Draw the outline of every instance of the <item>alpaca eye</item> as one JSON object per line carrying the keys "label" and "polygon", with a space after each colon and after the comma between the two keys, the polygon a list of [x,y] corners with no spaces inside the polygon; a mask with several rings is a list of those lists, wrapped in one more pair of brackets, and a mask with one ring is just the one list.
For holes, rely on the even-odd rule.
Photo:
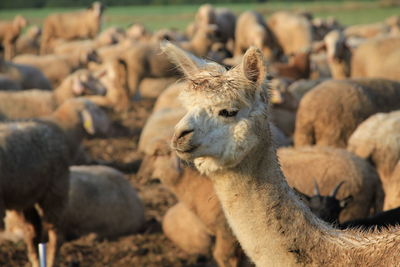
{"label": "alpaca eye", "polygon": [[238,111],[239,110],[233,110],[229,111],[225,109],[221,110],[220,110],[218,115],[224,117],[233,117],[237,115]]}

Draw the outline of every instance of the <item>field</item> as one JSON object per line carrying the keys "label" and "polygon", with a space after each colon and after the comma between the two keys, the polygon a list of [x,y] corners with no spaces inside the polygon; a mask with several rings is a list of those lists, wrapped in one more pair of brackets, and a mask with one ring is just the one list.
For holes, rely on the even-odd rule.
{"label": "field", "polygon": [[[238,14],[246,10],[256,10],[262,13],[266,17],[272,13],[279,10],[283,10],[306,11],[311,12],[317,17],[327,17],[332,16],[336,18],[343,24],[348,25],[363,23],[368,23],[380,21],[389,16],[399,14],[400,12],[400,6],[395,7],[383,6],[377,1],[354,2],[348,1],[339,2],[335,1],[313,2],[274,3],[252,4],[231,4],[223,6],[231,8],[234,12]],[[134,6],[110,7],[106,10],[105,15],[104,26],[120,26],[125,27],[133,23],[139,22],[142,23],[152,30],[168,27],[173,27],[179,29],[184,29],[187,24],[192,20],[198,7],[197,5],[184,5],[180,6]],[[27,17],[32,24],[41,24],[44,18],[49,14],[56,12],[67,12],[75,9],[67,8],[47,8],[43,9],[29,9],[7,10],[0,10],[0,19],[10,19],[17,14],[21,14]]]}

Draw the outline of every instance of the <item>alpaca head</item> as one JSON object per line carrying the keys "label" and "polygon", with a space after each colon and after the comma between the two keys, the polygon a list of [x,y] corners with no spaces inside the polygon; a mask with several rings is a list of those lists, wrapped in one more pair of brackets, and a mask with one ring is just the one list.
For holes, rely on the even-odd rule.
{"label": "alpaca head", "polygon": [[171,59],[182,71],[189,82],[189,86],[181,92],[181,99],[188,112],[176,126],[172,146],[176,151],[178,156],[184,160],[193,161],[199,171],[206,174],[235,166],[240,162],[264,139],[269,137],[267,117],[267,88],[265,80],[266,71],[261,53],[257,48],[250,48],[245,54],[241,63],[236,67],[228,71],[223,67],[215,63],[203,61],[185,52],[172,44],[168,43],[163,45],[163,49]]}

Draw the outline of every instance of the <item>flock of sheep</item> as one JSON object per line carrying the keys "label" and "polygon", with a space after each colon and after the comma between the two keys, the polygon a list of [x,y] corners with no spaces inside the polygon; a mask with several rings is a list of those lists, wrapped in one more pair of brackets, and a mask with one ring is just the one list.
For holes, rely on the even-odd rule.
{"label": "flock of sheep", "polygon": [[[106,138],[113,122],[110,114],[122,115],[145,97],[157,97],[151,114],[141,132],[138,147],[143,156],[137,176],[143,179],[157,179],[177,197],[178,203],[169,209],[162,221],[163,232],[174,243],[189,254],[208,255],[210,250],[218,266],[234,266],[251,265],[231,229],[209,178],[187,163],[180,160],[170,146],[175,126],[187,111],[178,98],[179,93],[187,87],[202,87],[211,80],[189,81],[182,79],[182,72],[189,72],[194,66],[180,64],[181,71],[159,45],[168,40],[192,55],[219,63],[229,69],[241,62],[247,48],[256,47],[261,51],[266,61],[270,91],[270,128],[278,149],[277,154],[287,181],[298,193],[299,197],[322,219],[334,224],[339,228],[360,227],[383,227],[400,222],[400,133],[400,19],[395,16],[378,23],[345,27],[333,19],[313,18],[312,14],[279,11],[266,18],[254,11],[247,11],[237,16],[228,9],[202,5],[185,32],[167,29],[151,32],[139,23],[125,29],[111,27],[100,32],[104,6],[96,1],[86,11],[50,15],[44,20],[43,27],[31,26],[24,35],[20,33],[28,22],[19,15],[12,21],[0,22],[0,39],[3,51],[0,61],[0,228],[4,230],[0,235],[0,239],[24,239],[32,266],[39,267],[38,243],[47,243],[47,267],[57,263],[57,252],[63,241],[94,233],[103,238],[113,238],[138,232],[145,223],[145,209],[140,197],[121,172],[87,156],[82,148],[82,141],[88,137]],[[227,118],[233,114],[225,110]]]}

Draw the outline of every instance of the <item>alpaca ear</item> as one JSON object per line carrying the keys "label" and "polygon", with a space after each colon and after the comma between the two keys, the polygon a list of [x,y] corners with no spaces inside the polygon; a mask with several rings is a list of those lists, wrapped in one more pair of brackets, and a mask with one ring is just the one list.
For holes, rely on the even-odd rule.
{"label": "alpaca ear", "polygon": [[243,58],[242,63],[242,68],[244,75],[248,80],[257,84],[257,85],[261,85],[265,81],[266,75],[267,73],[262,54],[260,50],[254,47],[250,47],[246,52]]}
{"label": "alpaca ear", "polygon": [[179,67],[183,73],[186,77],[190,77],[199,72],[200,68],[206,64],[206,62],[185,51],[168,41],[161,42],[161,49],[177,67]]}

